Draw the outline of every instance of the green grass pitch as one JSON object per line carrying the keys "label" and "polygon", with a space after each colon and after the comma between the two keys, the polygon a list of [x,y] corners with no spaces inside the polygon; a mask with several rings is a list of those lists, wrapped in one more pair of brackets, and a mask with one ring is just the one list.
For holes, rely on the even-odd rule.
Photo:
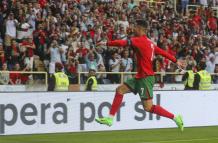
{"label": "green grass pitch", "polygon": [[189,128],[185,128],[184,132],[180,132],[179,130],[174,128],[172,129],[162,129],[142,130],[117,131],[92,132],[74,133],[52,134],[29,135],[2,136],[0,136],[0,143],[218,143],[218,126],[214,126],[216,127],[207,127]]}

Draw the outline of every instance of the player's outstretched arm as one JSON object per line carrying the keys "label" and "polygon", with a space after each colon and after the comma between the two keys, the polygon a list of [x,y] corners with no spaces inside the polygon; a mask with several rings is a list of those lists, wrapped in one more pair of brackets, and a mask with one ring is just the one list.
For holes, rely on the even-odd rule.
{"label": "player's outstretched arm", "polygon": [[127,40],[112,40],[114,41],[102,42],[101,42],[96,45],[101,45],[110,46],[114,46],[121,47],[129,45],[128,44]]}
{"label": "player's outstretched arm", "polygon": [[163,50],[156,46],[155,45],[155,49],[153,50],[155,50],[155,54],[164,56],[165,57],[175,63],[177,62],[177,59],[172,55]]}
{"label": "player's outstretched arm", "polygon": [[186,67],[186,62],[183,60],[178,60],[172,55],[163,50],[156,46],[155,49],[155,54],[161,55],[165,57],[175,63],[176,63],[178,68],[183,69]]}

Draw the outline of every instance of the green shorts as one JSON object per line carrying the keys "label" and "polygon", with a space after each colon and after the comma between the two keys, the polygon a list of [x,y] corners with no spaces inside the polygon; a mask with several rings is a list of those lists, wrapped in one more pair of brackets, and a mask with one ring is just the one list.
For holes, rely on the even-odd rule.
{"label": "green shorts", "polygon": [[153,88],[155,81],[155,77],[153,76],[147,76],[149,77],[139,79],[133,78],[128,79],[124,84],[128,86],[133,93],[136,94],[138,93],[141,99],[145,100],[152,99],[153,97]]}

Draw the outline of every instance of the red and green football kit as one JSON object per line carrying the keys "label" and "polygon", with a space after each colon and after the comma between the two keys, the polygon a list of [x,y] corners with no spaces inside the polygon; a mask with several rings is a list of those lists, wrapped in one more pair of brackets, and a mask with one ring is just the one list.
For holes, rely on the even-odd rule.
{"label": "red and green football kit", "polygon": [[118,40],[110,41],[106,44],[109,46],[124,46],[131,45],[135,51],[137,59],[137,73],[135,77],[135,78],[128,79],[125,83],[130,89],[130,90],[136,94],[137,93],[140,95],[141,99],[152,99],[153,95],[153,86],[155,81],[153,67],[153,61],[154,55],[161,55],[169,59],[174,62],[176,62],[177,61],[175,57],[166,52],[158,47],[149,39],[144,35],[145,36],[138,37],[134,37],[129,40]]}
{"label": "red and green football kit", "polygon": [[[117,40],[111,41],[106,44],[109,46],[124,46],[131,45],[134,49],[136,53],[137,59],[137,73],[135,77],[135,78],[128,79],[125,83],[135,94],[138,92],[143,102],[143,105],[146,106],[144,100],[148,100],[153,98],[153,87],[155,79],[154,78],[154,74],[152,65],[154,55],[157,54],[161,55],[169,59],[174,62],[176,62],[177,61],[175,57],[169,54],[155,45],[144,35],[145,36],[138,37],[134,37],[129,40]],[[123,98],[122,92],[117,91],[116,93],[110,110],[109,117],[101,118],[96,118],[96,121],[101,124],[104,124],[110,126],[113,124],[113,118],[119,109],[120,105],[122,104]],[[182,132],[184,127],[183,124],[182,118],[180,115],[175,117],[174,114],[171,113],[159,105],[152,105],[151,109],[146,109],[146,111],[174,120]]]}

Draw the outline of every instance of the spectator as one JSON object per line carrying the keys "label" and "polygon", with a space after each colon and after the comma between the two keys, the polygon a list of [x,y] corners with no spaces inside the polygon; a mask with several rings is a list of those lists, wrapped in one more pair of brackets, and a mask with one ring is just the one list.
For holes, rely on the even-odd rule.
{"label": "spectator", "polygon": [[[106,78],[106,74],[100,73],[96,75],[97,80],[99,84],[104,84],[104,79]],[[101,64],[99,64],[98,67],[98,72],[106,72],[105,66]]]}
{"label": "spectator", "polygon": [[20,64],[18,63],[16,63],[14,67],[14,70],[13,71],[15,72],[11,73],[10,74],[10,81],[9,81],[11,85],[14,85],[21,84],[21,73],[18,71],[21,71]]}
{"label": "spectator", "polygon": [[11,46],[11,40],[15,38],[16,40],[16,28],[18,24],[18,21],[14,18],[14,14],[12,13],[11,12],[7,20],[6,21],[6,29],[5,42],[5,46]]}
{"label": "spectator", "polygon": [[75,59],[70,59],[67,64],[66,73],[69,79],[70,84],[77,84],[78,82],[78,69],[79,61]]}
{"label": "spectator", "polygon": [[7,64],[5,63],[3,63],[0,74],[0,85],[8,85],[10,79],[9,74],[9,72],[7,68]]}
{"label": "spectator", "polygon": [[[123,72],[131,72],[133,69],[133,62],[131,58],[129,58],[129,51],[128,50],[124,50],[123,53],[123,58],[120,60],[122,60],[121,64],[121,68]],[[130,74],[126,75],[124,75],[124,79],[122,80],[126,81],[128,78],[132,78],[132,75]]]}
{"label": "spectator", "polygon": [[215,57],[214,56],[210,56],[208,61],[206,61],[206,71],[210,73],[213,73],[215,69]]}
{"label": "spectator", "polygon": [[79,29],[76,27],[72,27],[71,31],[69,36],[70,36],[68,39],[70,43],[70,44],[72,47],[73,52],[76,52],[80,45],[79,46],[79,41],[81,41],[81,36],[79,32]]}
{"label": "spectator", "polygon": [[34,42],[36,46],[36,55],[38,55],[42,61],[43,60],[45,59],[45,52],[43,51],[46,51],[46,46],[47,42],[46,44],[47,37],[46,39],[47,34],[45,30],[43,30],[43,26],[42,24],[38,24],[38,25],[37,29],[33,32],[33,36]]}
{"label": "spectator", "polygon": [[25,55],[24,61],[24,63],[26,66],[27,64],[30,69],[31,70],[33,69],[34,55],[34,51],[36,48],[35,43],[34,45],[33,39],[30,35],[27,39],[28,40],[23,40],[21,44],[19,45],[25,49],[24,57]]}
{"label": "spectator", "polygon": [[1,33],[0,34],[0,44],[3,44],[3,41]]}
{"label": "spectator", "polygon": [[51,74],[55,73],[55,63],[61,63],[61,56],[62,50],[59,46],[57,41],[55,40],[53,40],[50,47],[48,52],[50,55],[49,71],[50,75]]}
{"label": "spectator", "polygon": [[[30,79],[32,79],[32,75],[28,73],[21,73],[21,84],[25,84],[24,85],[28,83],[29,83]],[[30,65],[28,64],[26,64],[22,71],[24,72],[28,72],[31,71]]]}
{"label": "spectator", "polygon": [[8,57],[7,56],[8,60],[8,66],[9,70],[13,69],[14,65],[17,63],[21,63],[21,60],[20,49],[22,50],[21,48],[19,49],[18,45],[16,41],[17,40],[12,40],[12,44],[11,46],[6,48],[7,55]]}
{"label": "spectator", "polygon": [[214,50],[215,60],[215,64],[218,64],[218,48],[217,46]]}
{"label": "spectator", "polygon": [[[0,2],[1,6],[0,15],[0,26],[3,27],[0,31],[0,43],[3,43],[4,59],[1,55],[1,64],[6,62],[8,65],[8,71],[12,70],[17,62],[21,65],[25,65],[31,61],[30,68],[32,71],[32,57],[40,57],[40,59],[45,65],[45,70],[48,70],[49,60],[58,59],[63,63],[66,69],[68,69],[68,61],[73,59],[78,60],[78,72],[83,71],[87,71],[85,57],[89,50],[96,47],[96,43],[104,41],[109,41],[115,39],[127,39],[127,32],[130,36],[134,25],[134,21],[138,18],[146,20],[149,26],[147,32],[152,41],[156,42],[158,46],[173,54],[177,57],[191,59],[188,63],[194,63],[197,65],[203,59],[207,61],[213,54],[217,65],[217,47],[217,20],[213,12],[213,8],[202,6],[196,9],[189,8],[189,12],[184,16],[186,5],[191,3],[196,4],[201,3],[205,5],[213,6],[217,5],[216,0],[211,0],[207,2],[205,0],[197,1],[182,0],[175,6],[182,8],[181,13],[177,13],[172,7],[172,1],[164,1],[165,3],[160,5],[156,4],[149,5],[145,2],[141,2],[138,6],[134,0],[124,1],[103,0],[97,1],[85,0],[79,1],[65,1],[67,0],[56,1],[40,0],[37,2],[18,1],[14,2],[5,0]],[[111,57],[111,50],[105,46],[101,46],[100,54],[97,48],[96,51],[101,55],[97,64],[96,69],[102,71],[111,71],[109,64],[109,60]],[[162,62],[158,56],[154,58],[155,62],[154,67],[157,71],[173,71],[175,70],[171,63],[162,58]],[[56,51],[58,56],[56,58],[52,53],[48,52],[51,46],[53,40],[57,41],[60,50]],[[33,37],[33,44],[35,44],[35,49],[29,48],[23,46],[27,40],[28,35]],[[134,72],[135,68],[135,62],[134,51],[130,49],[130,56],[133,62]],[[118,52],[118,57],[125,50],[121,47]],[[20,31],[27,34],[20,37]],[[172,75],[169,82],[175,82]],[[54,63],[50,68],[54,70]],[[106,76],[102,73],[101,79]],[[97,58],[95,54],[94,59]]]}
{"label": "spectator", "polygon": [[128,3],[128,7],[130,10],[134,8],[135,6],[136,8],[136,3],[135,5],[134,0],[132,0]]}
{"label": "spectator", "polygon": [[98,64],[99,56],[98,55],[94,49],[88,53],[85,58],[85,59],[87,66],[87,70],[93,69],[93,70],[97,71],[98,67],[97,68]]}
{"label": "spectator", "polygon": [[209,5],[208,4],[207,0],[200,0],[200,4],[205,6]]}
{"label": "spectator", "polygon": [[60,45],[61,55],[61,62],[65,65],[67,61],[67,51],[69,47],[68,46],[68,41],[66,41]]}
{"label": "spectator", "polygon": [[[111,55],[111,59],[109,61],[110,71],[113,72],[119,72],[120,70],[120,66],[122,62],[122,60],[120,59],[118,54],[117,51],[114,51]],[[119,83],[120,81],[120,76],[117,74],[111,74],[110,77],[111,83]]]}
{"label": "spectator", "polygon": [[2,43],[0,43],[0,64],[1,68],[4,62],[5,64],[5,58],[6,60],[5,55],[5,54]]}
{"label": "spectator", "polygon": [[31,36],[33,34],[31,33],[30,32],[31,26],[28,22],[27,24],[27,20],[23,18],[21,18],[19,25],[17,27],[17,38],[18,40],[22,40]]}
{"label": "spectator", "polygon": [[[98,60],[97,67],[98,65],[97,70],[99,72],[106,72],[105,61],[105,57],[104,59],[105,52],[103,48],[99,47],[96,48],[96,53],[98,57]],[[104,78],[106,78],[106,74],[96,74],[96,77],[99,84],[104,84]]]}
{"label": "spectator", "polygon": [[88,52],[88,50],[85,46],[83,42],[81,42],[78,49],[76,51],[76,59],[78,59],[80,64],[85,64],[85,58]]}
{"label": "spectator", "polygon": [[214,16],[212,12],[211,18],[210,16],[207,21],[207,25],[209,29],[210,30],[215,33],[215,32],[217,29],[217,18],[215,17]]}
{"label": "spectator", "polygon": [[[34,10],[33,11],[30,7],[29,12],[29,14],[27,20],[28,20],[28,24],[30,24],[31,28],[31,32],[29,33],[33,34],[32,33],[36,28],[36,16]],[[30,4],[31,4],[31,3],[30,2]]]}

